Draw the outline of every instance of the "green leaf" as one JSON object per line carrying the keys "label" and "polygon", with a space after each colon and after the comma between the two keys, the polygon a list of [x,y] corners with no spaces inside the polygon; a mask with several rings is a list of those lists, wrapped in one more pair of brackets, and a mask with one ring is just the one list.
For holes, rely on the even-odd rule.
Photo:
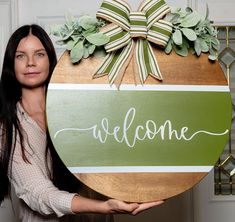
{"label": "green leaf", "polygon": [[89,41],[92,44],[98,46],[104,45],[105,44],[109,42],[110,38],[104,34],[102,33],[95,33],[90,35],[89,34],[86,38],[88,42]]}
{"label": "green leaf", "polygon": [[187,36],[187,39],[191,41],[195,41],[197,37],[197,36],[194,30],[187,28],[182,28],[181,30],[183,33],[186,38]]}
{"label": "green leaf", "polygon": [[166,54],[170,54],[172,50],[173,46],[172,45],[172,41],[171,38],[168,42],[166,47],[165,48],[165,52]]}
{"label": "green leaf", "polygon": [[74,31],[75,30],[71,30],[66,33],[64,33],[62,40],[66,40],[71,37]]}
{"label": "green leaf", "polygon": [[96,47],[96,50],[94,52],[94,56],[98,58],[104,58],[107,54],[104,48],[102,47]]}
{"label": "green leaf", "polygon": [[217,54],[215,50],[211,49],[209,51],[209,57],[208,55],[209,60],[215,61],[217,58]]}
{"label": "green leaf", "polygon": [[66,49],[70,51],[74,46],[76,43],[74,40],[69,40],[66,44]]}
{"label": "green leaf", "polygon": [[182,34],[180,30],[176,30],[173,34],[172,38],[173,38],[174,43],[177,45],[181,45],[182,43]]}
{"label": "green leaf", "polygon": [[194,43],[194,49],[198,57],[199,55],[200,57],[201,51],[200,42],[197,38],[196,41]]}
{"label": "green leaf", "polygon": [[74,63],[79,62],[82,58],[84,53],[84,49],[83,42],[81,41],[77,43],[72,49],[70,53],[70,57],[73,64]]}
{"label": "green leaf", "polygon": [[208,56],[209,60],[215,61],[217,58],[217,56],[215,55],[211,55],[211,54]]}
{"label": "green leaf", "polygon": [[85,59],[89,57],[89,52],[88,48],[84,47],[83,59],[84,57]]}
{"label": "green leaf", "polygon": [[64,45],[66,43],[62,40],[57,40],[56,43],[58,45]]}
{"label": "green leaf", "polygon": [[200,21],[201,19],[200,13],[199,15],[198,13],[194,11],[195,12],[193,12],[188,15],[184,17],[180,25],[182,27],[183,27],[187,28],[196,26]]}
{"label": "green leaf", "polygon": [[96,46],[94,45],[90,45],[88,48],[89,53],[90,55],[93,54],[96,48]]}
{"label": "green leaf", "polygon": [[82,28],[86,30],[94,28],[96,28],[98,24],[98,22],[96,18],[86,15],[83,16],[79,18],[79,23]]}
{"label": "green leaf", "polygon": [[174,14],[170,13],[169,13],[165,16],[164,20],[169,22],[173,22],[172,21],[175,16]]}
{"label": "green leaf", "polygon": [[80,41],[78,40],[83,40],[85,38],[83,36],[79,35],[72,35],[71,38],[76,42]]}
{"label": "green leaf", "polygon": [[92,27],[92,28],[86,30],[82,32],[82,34],[85,38],[86,37],[94,33],[97,33],[97,28],[96,27]]}
{"label": "green leaf", "polygon": [[218,52],[220,48],[220,43],[218,39],[214,37],[211,38],[211,39],[214,50],[215,48]]}
{"label": "green leaf", "polygon": [[175,46],[174,49],[178,55],[185,57],[188,55],[188,47],[187,49],[186,45],[181,45],[183,46]]}
{"label": "green leaf", "polygon": [[200,46],[202,52],[208,52],[209,50],[209,48],[205,40],[200,38],[198,38]]}
{"label": "green leaf", "polygon": [[61,37],[61,27],[63,26],[56,24],[58,25],[55,25],[51,26],[50,31],[50,33],[54,35],[54,36]]}

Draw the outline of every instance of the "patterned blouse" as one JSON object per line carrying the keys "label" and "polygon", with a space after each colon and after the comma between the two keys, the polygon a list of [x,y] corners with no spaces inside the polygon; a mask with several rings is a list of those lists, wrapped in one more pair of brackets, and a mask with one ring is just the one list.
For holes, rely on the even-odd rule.
{"label": "patterned blouse", "polygon": [[[17,138],[18,143],[16,145],[12,165],[12,173],[9,173],[9,177],[12,185],[13,185],[16,195],[20,200],[19,209],[17,210],[19,213],[20,221],[26,222],[54,221],[58,221],[58,217],[68,214],[73,214],[71,210],[71,204],[74,194],[59,190],[55,187],[50,179],[49,172],[47,168],[45,155],[46,147],[46,132],[40,128],[38,124],[25,112],[22,106],[18,102],[17,107],[17,114],[22,127],[27,134],[25,141],[26,156],[30,163],[26,163],[22,158],[22,153],[19,141],[19,138]],[[48,161],[50,161],[50,155],[48,155]]]}

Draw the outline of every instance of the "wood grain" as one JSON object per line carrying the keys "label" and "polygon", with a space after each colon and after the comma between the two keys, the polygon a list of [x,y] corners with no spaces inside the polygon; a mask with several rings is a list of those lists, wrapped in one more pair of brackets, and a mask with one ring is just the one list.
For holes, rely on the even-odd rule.
{"label": "wood grain", "polygon": [[[202,54],[200,57],[190,54],[186,57],[177,56],[174,52],[170,55],[166,55],[163,51],[154,49],[155,54],[162,74],[164,79],[161,81],[157,80],[150,76],[148,78],[144,84],[162,84],[195,85],[227,85],[227,81],[219,64],[218,61],[214,62],[209,62],[207,54]],[[90,57],[90,58],[82,60],[78,65],[73,65],[71,62],[67,52],[65,52],[59,61],[56,67],[52,76],[51,82],[58,83],[64,83],[105,84],[109,84],[107,76],[104,76],[100,78],[93,79],[92,77],[95,72],[101,64],[103,60],[103,58]],[[127,68],[121,83],[132,84],[136,83],[134,79],[135,62],[133,58]]]}
{"label": "wood grain", "polygon": [[171,197],[181,193],[191,188],[203,178],[208,173],[111,173],[99,173],[97,174],[75,174],[76,177],[91,188],[104,195],[129,202],[146,202],[150,201],[163,200]]}

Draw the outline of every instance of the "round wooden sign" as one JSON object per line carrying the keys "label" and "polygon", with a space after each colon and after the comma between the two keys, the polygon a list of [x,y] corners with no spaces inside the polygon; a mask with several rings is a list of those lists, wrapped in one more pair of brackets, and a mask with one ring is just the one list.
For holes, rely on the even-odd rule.
{"label": "round wooden sign", "polygon": [[185,58],[174,54],[168,55],[158,49],[154,49],[154,53],[157,58],[164,79],[160,82],[149,76],[144,85],[135,84],[134,60],[131,61],[125,73],[119,89],[110,85],[106,76],[96,79],[92,78],[93,72],[102,64],[103,58],[94,57],[83,60],[77,65],[72,65],[67,52],[63,54],[56,67],[49,85],[47,96],[47,117],[50,135],[59,155],[69,169],[85,184],[106,196],[132,202],[142,202],[165,199],[186,191],[200,181],[212,169],[223,149],[229,137],[229,132],[231,124],[231,99],[226,79],[218,63],[210,63],[206,54],[198,58],[192,54]]}

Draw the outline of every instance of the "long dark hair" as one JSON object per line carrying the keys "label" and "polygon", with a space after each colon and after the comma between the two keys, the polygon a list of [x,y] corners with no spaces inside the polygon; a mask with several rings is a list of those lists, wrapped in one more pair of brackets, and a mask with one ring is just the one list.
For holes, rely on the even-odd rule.
{"label": "long dark hair", "polygon": [[[14,64],[15,53],[19,43],[23,38],[31,34],[37,37],[43,45],[48,55],[50,65],[49,70],[49,75],[46,81],[46,87],[49,83],[49,81],[57,62],[55,50],[51,41],[47,34],[39,25],[34,24],[32,25],[26,25],[22,26],[15,31],[10,38],[7,45],[4,57],[0,85],[0,141],[1,145],[0,171],[0,204],[4,199],[4,198],[10,194],[10,183],[8,177],[9,169],[11,172],[11,161],[14,151],[16,143],[16,136],[18,133],[20,140],[23,160],[29,164],[30,164],[25,155],[24,148],[24,138],[21,130],[23,130],[17,117],[16,105],[21,97],[21,86],[15,77]],[[47,130],[47,152],[49,149],[52,157],[52,182],[60,189],[61,189],[73,192],[78,188],[78,180],[70,173],[61,160],[55,150]]]}

